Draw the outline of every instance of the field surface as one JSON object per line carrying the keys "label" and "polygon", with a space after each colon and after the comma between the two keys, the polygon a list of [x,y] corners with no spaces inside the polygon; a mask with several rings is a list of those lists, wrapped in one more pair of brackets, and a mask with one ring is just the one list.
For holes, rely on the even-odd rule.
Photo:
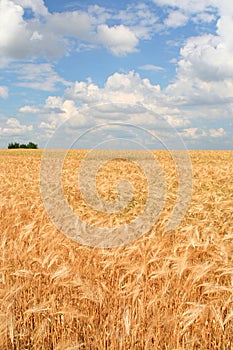
{"label": "field surface", "polygon": [[[133,350],[154,349],[158,350],[233,349],[233,151],[189,151],[192,164],[192,197],[182,222],[173,230],[168,233],[165,229],[176,200],[179,183],[175,164],[168,152],[154,151],[166,181],[166,200],[158,219],[146,234],[127,244],[106,249],[84,245],[67,237],[53,225],[41,199],[40,170],[42,150],[1,150],[0,156],[0,350],[21,350],[42,349],[64,350],[79,349],[102,350]],[[96,176],[96,189],[102,199],[113,202],[118,198],[117,183],[122,178],[130,181],[134,191],[128,206],[117,212],[103,212],[89,206],[85,201],[78,187],[77,175],[86,151],[70,151],[66,157],[62,172],[62,183],[65,197],[75,214],[90,225],[109,228],[125,226],[140,215],[147,201],[148,193],[148,182],[145,174],[136,164],[125,159],[110,160],[101,166]],[[104,156],[100,151],[99,158]]]}

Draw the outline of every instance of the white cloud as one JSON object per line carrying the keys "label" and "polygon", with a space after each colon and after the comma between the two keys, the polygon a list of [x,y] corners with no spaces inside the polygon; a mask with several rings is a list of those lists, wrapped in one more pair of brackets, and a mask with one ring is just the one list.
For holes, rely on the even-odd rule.
{"label": "white cloud", "polygon": [[14,66],[13,70],[15,71],[18,82],[17,83],[18,86],[41,90],[46,91],[51,91],[56,90],[57,84],[61,84],[67,86],[70,84],[67,82],[57,74],[53,67],[50,63],[26,63],[24,64],[19,64]]}
{"label": "white cloud", "polygon": [[41,41],[43,39],[43,35],[39,33],[36,31],[35,30],[32,34],[31,39],[30,37],[30,41],[36,40]]}
{"label": "white cloud", "polygon": [[[120,11],[104,8],[97,5],[89,6],[86,11],[66,11],[59,13],[50,13],[42,0],[1,0],[0,5],[0,48],[1,64],[4,64],[4,60],[19,60],[44,56],[48,58],[68,55],[72,50],[85,48],[94,49],[100,45],[106,47],[113,55],[123,56],[136,51],[140,40],[151,39],[159,31],[164,28],[156,12],[154,7],[143,3],[131,5]],[[167,8],[168,16],[165,20],[164,25],[170,27],[177,27],[185,25],[189,19],[195,21],[209,22],[217,18],[217,9],[220,15],[231,16],[232,8],[227,1],[213,0],[198,1],[194,0],[189,1],[177,0],[154,0],[155,4]],[[231,27],[226,20],[224,26],[219,21],[219,31],[232,32]],[[26,18],[23,11],[29,8],[34,12],[34,17]],[[232,42],[230,33],[228,42]]]}
{"label": "white cloud", "polygon": [[46,31],[52,31],[56,36],[60,37],[69,36],[81,39],[87,40],[89,35],[91,38],[92,22],[92,17],[88,13],[79,11],[74,11],[70,12],[66,12],[50,14],[47,18],[45,27]]}
{"label": "white cloud", "polygon": [[5,86],[0,86],[0,97],[4,99],[6,99],[8,96],[8,88]]}
{"label": "white cloud", "polygon": [[[152,111],[157,115],[167,120],[170,125],[181,131],[185,129],[183,136],[197,139],[206,135],[204,131],[200,131],[198,127],[192,128],[193,119],[200,125],[204,123],[206,130],[210,120],[221,121],[222,117],[226,120],[232,118],[233,109],[229,108],[222,111],[222,104],[224,99],[229,98],[233,92],[230,88],[230,85],[222,85],[221,93],[218,91],[219,85],[216,83],[214,96],[212,90],[207,94],[209,83],[202,82],[197,91],[197,95],[193,97],[194,88],[190,79],[190,87],[188,83],[181,80],[165,91],[161,90],[159,85],[154,85],[147,79],[142,79],[138,73],[132,71],[126,74],[115,73],[108,77],[102,89],[91,81],[85,82],[83,81],[75,82],[72,87],[67,89],[64,96],[65,100],[73,100],[81,109],[83,105],[95,109],[97,119],[104,119],[113,118],[133,122],[139,122],[141,110],[144,107]],[[155,123],[155,119],[147,118],[143,118],[140,123],[147,125]],[[185,109],[182,108],[182,104],[186,104]],[[198,107],[202,102],[201,109]],[[207,103],[213,103],[208,106]],[[186,95],[184,93],[186,88]]]}
{"label": "white cloud", "polygon": [[19,112],[25,114],[36,114],[40,112],[38,111],[40,111],[38,107],[32,106],[26,106],[28,105],[24,106],[20,108],[19,107]]}
{"label": "white cloud", "polygon": [[210,129],[209,131],[210,137],[216,138],[221,137],[223,137],[227,135],[227,132],[223,129],[225,128],[220,128],[218,129]]}
{"label": "white cloud", "polygon": [[214,1],[217,5],[218,9],[221,16],[232,16],[233,14],[233,9],[232,2],[227,0],[216,0]]}
{"label": "white cloud", "polygon": [[48,11],[44,4],[44,1],[42,0],[14,0],[14,3],[19,5],[24,8],[31,8],[33,11],[35,15],[40,15],[44,16],[48,14]]}
{"label": "white cloud", "polygon": [[22,125],[17,118],[8,118],[5,124],[1,127],[0,128],[0,132],[2,136],[12,135],[13,136],[20,136],[25,134],[28,132],[33,130],[33,126],[31,125]]}
{"label": "white cloud", "polygon": [[183,13],[179,11],[171,11],[169,14],[169,15],[165,20],[164,22],[166,26],[175,28],[178,27],[183,26],[188,22],[189,18],[188,16]]}
{"label": "white cloud", "polygon": [[138,67],[140,70],[153,71],[164,71],[164,68],[156,65],[150,64],[146,64]]}
{"label": "white cloud", "polygon": [[41,110],[41,116],[44,120],[39,124],[39,128],[44,129],[52,129],[54,130],[67,120],[75,121],[77,127],[82,127],[90,125],[91,118],[82,114],[77,106],[76,106],[74,101],[66,99],[62,99],[61,97],[49,96],[46,100],[43,110]]}
{"label": "white cloud", "polygon": [[93,104],[106,103],[127,103],[131,104],[142,103],[150,104],[158,107],[159,104],[163,103],[163,97],[161,93],[159,85],[152,85],[148,79],[142,79],[138,73],[132,71],[126,74],[115,73],[107,78],[103,88],[100,88],[92,82],[75,82],[72,87],[66,90],[65,97],[76,101],[80,103]]}
{"label": "white cloud", "polygon": [[153,6],[149,6],[144,3],[135,3],[132,5],[128,5],[126,9],[122,10],[118,13],[113,16],[116,20],[129,27],[135,34],[138,38],[147,40],[154,36],[155,32],[156,32],[160,29],[159,18],[156,11],[153,8]]}
{"label": "white cloud", "polygon": [[220,35],[207,34],[195,37],[188,38],[185,44],[180,50],[180,58],[177,64],[177,73],[175,81],[166,88],[166,92],[178,103],[192,106],[193,105],[207,105],[205,104],[219,105],[219,117],[222,113],[220,112],[222,103],[231,103],[233,94],[233,62],[232,57],[233,51],[231,47],[231,43],[228,32],[223,31]]}
{"label": "white cloud", "polygon": [[[153,7],[142,3],[130,5],[125,9],[118,12],[101,7],[96,5],[88,7],[87,11],[67,11],[59,13],[49,13],[42,0],[1,0],[0,7],[0,55],[4,58],[11,60],[25,59],[43,56],[48,57],[57,57],[68,53],[74,49],[86,47],[93,49],[100,45],[106,47],[113,55],[122,56],[136,51],[140,40],[151,39],[158,31],[162,29],[158,16]],[[155,5],[168,6],[168,16],[165,20],[165,25],[169,27],[178,27],[186,24],[189,19],[196,18],[193,20],[210,21],[215,16],[216,6],[220,6],[217,0],[215,2],[208,0],[201,2],[193,1],[187,2],[176,0],[159,0]],[[30,7],[34,14],[34,17],[27,19],[24,16],[24,10]],[[117,24],[108,25],[110,21]],[[225,8],[222,4],[220,8]]]}
{"label": "white cloud", "polygon": [[[110,121],[115,120],[138,124],[153,127],[157,125],[157,119],[164,118],[170,125],[182,127],[189,125],[188,120],[182,120],[182,117],[176,107],[169,107],[169,99],[161,91],[159,85],[154,85],[147,79],[142,79],[138,73],[132,71],[126,74],[115,73],[108,77],[103,87],[101,88],[90,80],[86,82],[83,81],[75,82],[72,87],[67,89],[63,99],[50,96],[47,100],[43,109],[43,121],[41,127],[46,128],[54,127],[71,117],[75,120],[76,118],[81,127],[89,124],[94,125],[97,121],[101,122],[105,120]],[[154,113],[149,114],[144,111],[150,110]]]}
{"label": "white cloud", "polygon": [[[233,27],[233,13],[232,14],[232,15],[227,15],[223,16],[218,20],[217,25],[217,33],[221,39],[225,46],[227,52],[232,55],[233,53],[233,42],[232,37]],[[233,11],[233,9],[232,8],[232,13]]]}
{"label": "white cloud", "polygon": [[191,77],[197,77],[205,81],[217,81],[233,77],[233,64],[232,55],[228,47],[221,37],[208,34],[210,35],[204,35],[197,37],[192,37],[188,39],[184,47],[180,50],[181,55],[181,59],[178,66],[178,73],[184,75]]}
{"label": "white cloud", "polygon": [[97,103],[100,99],[99,89],[97,85],[93,84],[90,80],[90,82],[85,82],[81,81],[81,82],[78,81],[73,84],[71,88],[67,89],[65,92],[65,97],[69,99],[72,99],[78,102],[83,103]]}
{"label": "white cloud", "polygon": [[176,113],[178,114],[174,116],[170,115],[166,116],[166,118],[170,125],[174,127],[175,128],[183,128],[189,126],[191,124],[189,120],[185,117],[179,115],[179,113]]}
{"label": "white cloud", "polygon": [[77,52],[92,51],[98,48],[98,45],[97,44],[93,44],[79,43],[77,48],[76,50]]}
{"label": "white cloud", "polygon": [[46,110],[51,111],[59,109],[60,110],[62,106],[63,101],[62,97],[56,96],[50,96],[46,99],[45,108]]}
{"label": "white cloud", "polygon": [[57,120],[52,120],[49,122],[42,122],[39,124],[39,128],[48,130],[52,130],[54,131],[58,125],[59,124],[55,121]]}
{"label": "white cloud", "polygon": [[15,55],[20,58],[24,55],[24,50],[26,44],[27,46],[27,41],[30,37],[30,33],[28,33],[27,29],[26,24],[23,19],[23,8],[11,1],[5,0],[1,0],[0,5],[0,52],[1,56],[5,56]]}
{"label": "white cloud", "polygon": [[165,19],[164,24],[167,27],[172,27],[177,28],[175,27],[185,26],[189,21],[193,21],[195,23],[208,23],[212,22],[217,19],[220,11],[221,4],[221,0],[201,0],[203,1],[191,0],[187,1],[181,0],[153,0],[154,3],[164,8],[168,13],[168,17]]}
{"label": "white cloud", "polygon": [[[229,137],[229,130],[221,128],[220,119],[232,120],[233,110],[233,42],[232,38],[233,26],[233,4],[228,0],[192,0],[188,1],[178,0],[154,0],[155,5],[163,6],[162,11],[152,4],[141,3],[128,5],[119,11],[112,7],[108,9],[97,5],[86,7],[86,10],[65,11],[60,13],[50,13],[42,0],[0,0],[0,65],[8,65],[3,74],[14,74],[13,85],[45,91],[52,91],[65,86],[66,90],[63,97],[49,96],[42,107],[22,105],[18,112],[24,114],[37,114],[40,119],[40,128],[53,130],[64,121],[72,117],[80,128],[96,122],[83,112],[84,108],[95,107],[97,119],[118,118],[125,118],[132,123],[140,120],[143,108],[148,108],[164,118],[181,132],[187,140],[203,139],[207,137]],[[206,29],[202,24],[216,21],[216,31],[213,35],[215,22],[210,26],[211,34],[188,37],[186,41],[176,40],[176,45],[181,47],[179,56],[172,59],[177,68],[176,76],[165,89],[161,90],[159,85],[153,84],[147,79],[143,79],[133,71],[123,74],[115,73],[108,77],[102,87],[91,81],[77,81],[71,84],[61,77],[55,70],[55,66],[42,60],[41,56],[49,58],[69,55],[72,51],[91,50],[102,47],[117,56],[124,56],[140,49],[140,40],[148,40],[160,32],[186,25],[187,21],[192,21],[196,24],[201,24],[199,33]],[[163,71],[162,67],[142,62],[138,69],[146,71]],[[10,118],[4,127],[5,133],[10,129],[27,127]],[[6,86],[0,86],[0,98],[8,98],[8,90]],[[153,126],[154,118],[146,116],[144,124]],[[215,129],[210,129],[209,120],[215,120]],[[24,63],[10,64],[7,60],[20,60]],[[123,64],[129,64],[122,58]],[[29,16],[25,15],[26,10]],[[188,30],[185,36],[189,35]]]}
{"label": "white cloud", "polygon": [[193,22],[198,24],[201,23],[210,23],[214,21],[215,19],[216,21],[216,15],[214,14],[203,12],[204,13],[199,13],[197,14],[192,18]]}
{"label": "white cloud", "polygon": [[101,6],[94,4],[96,5],[90,5],[87,10],[87,13],[91,16],[92,20],[92,22],[96,24],[97,25],[105,22],[110,18],[112,17],[112,11]]}
{"label": "white cloud", "polygon": [[[64,51],[64,41],[60,38],[54,35],[52,31],[49,31],[46,25],[40,17],[29,20],[24,19],[24,6],[29,6],[38,13],[42,12],[44,15],[48,15],[46,10],[37,0],[33,6],[33,1],[21,1],[1,0],[0,5],[0,55],[9,60],[18,60],[36,56],[44,55],[49,57],[61,55]],[[40,44],[38,46],[38,39],[40,40]]]}
{"label": "white cloud", "polygon": [[[2,64],[4,63],[3,57],[7,60],[19,60],[44,56],[48,58],[66,55],[72,50],[82,48],[82,43],[92,49],[101,45],[108,49],[113,55],[122,56],[136,51],[140,39],[148,39],[153,35],[157,18],[146,5],[138,5],[119,13],[111,11],[97,5],[88,7],[87,11],[67,11],[59,13],[49,13],[42,0],[1,0],[0,5],[0,53]],[[33,11],[34,16],[28,18],[24,17],[24,11],[29,8]],[[109,21],[118,23],[110,26],[107,22]]]}
{"label": "white cloud", "polygon": [[[90,79],[86,81],[77,81],[71,87],[67,88],[64,96],[49,96],[41,107],[37,114],[40,121],[38,126],[43,132],[44,137],[49,138],[55,130],[65,122],[68,132],[79,134],[83,130],[97,126],[103,123],[120,122],[141,127],[151,131],[155,130],[158,135],[163,135],[163,140],[172,146],[172,137],[175,137],[176,133],[175,129],[171,129],[167,136],[161,128],[163,126],[168,129],[166,125],[170,125],[178,130],[179,135],[183,138],[187,147],[194,147],[198,141],[204,143],[213,138],[224,137],[222,144],[230,143],[230,135],[229,130],[225,130],[221,127],[222,117],[226,122],[227,118],[232,118],[232,108],[222,110],[222,105],[217,104],[211,107],[204,105],[201,109],[193,106],[189,109],[186,105],[184,109],[177,102],[179,96],[171,95],[166,91],[161,90],[159,85],[154,85],[147,79],[141,78],[139,74],[132,71],[128,73],[115,73],[107,78],[105,84],[101,87],[94,83]],[[31,113],[36,112],[35,106],[23,106],[19,111],[22,113]],[[215,119],[215,125],[221,124],[215,129],[211,129],[208,122]],[[192,94],[190,90],[187,94]]]}
{"label": "white cloud", "polygon": [[114,27],[109,27],[105,24],[103,24],[98,26],[97,31],[97,41],[106,47],[114,54],[118,56],[126,55],[128,53],[134,52],[136,51],[136,47],[138,44],[138,40],[135,34],[127,27],[123,25],[113,26]]}
{"label": "white cloud", "polygon": [[227,136],[227,132],[222,128],[216,129],[210,129],[207,131],[197,127],[193,128],[187,128],[182,131],[181,134],[185,139],[199,139],[204,137],[218,138]]}
{"label": "white cloud", "polygon": [[180,133],[183,138],[188,139],[198,139],[206,136],[208,134],[205,131],[200,128],[196,127],[192,127],[194,128],[187,128],[185,129],[181,132]]}
{"label": "white cloud", "polygon": [[181,0],[153,0],[157,5],[180,9],[181,10],[188,14],[192,14],[201,13],[207,11],[213,11],[218,5],[219,1],[217,0],[201,0],[203,1],[191,0],[187,1]]}

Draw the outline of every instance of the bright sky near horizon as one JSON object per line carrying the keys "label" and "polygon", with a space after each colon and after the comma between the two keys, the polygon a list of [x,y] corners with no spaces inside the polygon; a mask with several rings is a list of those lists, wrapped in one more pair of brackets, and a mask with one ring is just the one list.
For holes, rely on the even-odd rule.
{"label": "bright sky near horizon", "polygon": [[[118,0],[109,1],[103,0],[57,1],[53,0],[0,0],[0,148],[6,148],[9,142],[36,142],[40,147],[44,147],[60,125],[65,124],[62,130],[78,137],[90,128],[98,129],[102,123],[111,125],[96,139],[129,138],[140,144],[147,134],[136,134],[136,128],[153,131],[160,137],[159,125],[161,120],[171,126],[170,132],[180,136],[188,149],[232,149],[233,133],[233,2],[226,0],[148,0],[144,1]],[[95,132],[88,134],[92,140],[84,142],[85,147],[95,147]],[[152,142],[144,143],[144,147],[155,148]],[[62,136],[59,141],[61,147],[67,146]],[[161,138],[166,144],[166,131]],[[127,124],[127,133],[123,124]]]}

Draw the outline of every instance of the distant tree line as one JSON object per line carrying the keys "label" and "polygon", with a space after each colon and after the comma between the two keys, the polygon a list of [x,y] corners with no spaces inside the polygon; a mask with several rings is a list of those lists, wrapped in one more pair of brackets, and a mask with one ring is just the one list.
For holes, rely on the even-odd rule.
{"label": "distant tree line", "polygon": [[20,148],[27,149],[37,149],[38,147],[38,145],[32,142],[30,142],[27,144],[21,144],[17,142],[13,142],[15,143],[9,143],[8,145],[8,149],[16,149]]}

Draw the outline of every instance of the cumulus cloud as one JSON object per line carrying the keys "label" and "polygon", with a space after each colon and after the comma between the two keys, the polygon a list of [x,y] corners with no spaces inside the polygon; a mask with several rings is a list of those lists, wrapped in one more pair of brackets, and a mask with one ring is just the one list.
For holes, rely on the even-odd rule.
{"label": "cumulus cloud", "polygon": [[136,47],[138,44],[138,40],[135,34],[127,27],[123,25],[121,25],[110,27],[105,24],[103,24],[98,26],[97,31],[97,41],[106,47],[114,54],[118,56],[126,55],[128,53],[134,52],[136,51]]}
{"label": "cumulus cloud", "polygon": [[141,79],[140,75],[133,71],[128,72],[130,73],[115,73],[107,78],[103,88],[100,88],[92,82],[75,82],[72,87],[66,90],[65,95],[66,97],[82,103],[94,104],[105,103],[127,103],[132,104],[144,102],[155,106],[157,104],[162,103],[163,97],[160,90],[160,86],[151,84],[148,79]]}
{"label": "cumulus cloud", "polygon": [[9,0],[2,0],[0,3],[0,55],[10,60],[18,60],[43,55],[48,57],[61,55],[64,51],[64,42],[62,42],[62,38],[57,37],[52,31],[49,31],[44,21],[39,16],[29,20],[25,20],[24,15],[24,6],[29,6],[38,14],[42,13],[45,17],[48,14],[45,8],[37,2],[33,5],[33,1],[19,1],[17,2]]}
{"label": "cumulus cloud", "polygon": [[[182,109],[182,105],[177,104],[177,97],[171,96],[165,91],[161,90],[159,85],[154,85],[148,79],[142,78],[137,72],[131,71],[127,73],[115,73],[111,75],[106,79],[105,84],[101,87],[89,79],[86,81],[78,81],[68,88],[66,90],[63,96],[49,96],[39,111],[33,106],[25,105],[19,109],[19,113],[36,113],[40,121],[38,126],[43,132],[44,137],[49,138],[57,128],[65,122],[69,132],[77,132],[77,135],[84,130],[97,126],[104,123],[110,123],[119,122],[139,126],[163,136],[165,141],[172,145],[172,138],[178,133],[184,140],[187,147],[191,144],[191,148],[197,142],[206,142],[207,139],[222,137],[223,143],[230,138],[229,133],[221,127],[221,118],[228,119],[232,114],[233,110],[225,110],[221,112],[221,108],[217,104],[210,108],[204,106],[201,110],[197,108],[188,108]],[[211,120],[215,119],[215,124],[217,127],[219,117],[219,126],[214,129],[210,129],[207,117]],[[165,129],[169,130],[168,125],[176,129],[171,128],[166,140]]]}
{"label": "cumulus cloud", "polygon": [[[97,122],[108,121],[108,122],[117,120],[134,124],[134,123],[146,126],[150,125],[154,127],[161,122],[161,118],[173,126],[183,127],[188,125],[187,120],[183,120],[177,109],[173,107],[169,107],[168,99],[161,91],[159,85],[154,85],[147,79],[142,79],[138,73],[132,71],[128,73],[115,73],[108,77],[103,87],[99,87],[90,80],[86,82],[82,81],[75,82],[72,87],[68,88],[65,93],[63,98],[50,96],[47,100],[43,108],[43,121],[40,126],[43,128],[53,128],[69,118],[77,119],[77,122],[80,126],[93,125]],[[146,111],[151,111],[151,113],[146,113]]]}
{"label": "cumulus cloud", "polygon": [[207,133],[205,131],[200,128],[196,127],[192,127],[190,128],[186,128],[181,132],[180,133],[183,138],[188,139],[198,139],[207,136]]}
{"label": "cumulus cloud", "polygon": [[227,134],[227,132],[223,129],[225,128],[221,128],[217,129],[210,129],[209,131],[210,137],[216,138],[226,136]]}
{"label": "cumulus cloud", "polygon": [[25,134],[28,132],[33,130],[33,126],[31,125],[22,125],[18,119],[14,118],[8,118],[5,124],[1,127],[0,128],[0,132],[3,137],[6,136],[10,135],[15,136],[20,136]]}
{"label": "cumulus cloud", "polygon": [[60,97],[53,96],[49,96],[46,100],[44,107],[41,113],[42,120],[38,128],[44,129],[48,129],[54,130],[66,121],[70,119],[73,124],[75,120],[75,126],[81,128],[90,125],[91,119],[81,113],[79,108],[75,104],[74,100],[64,99]]}
{"label": "cumulus cloud", "polygon": [[178,112],[176,116],[172,115],[168,115],[167,114],[166,119],[169,123],[169,124],[175,128],[179,129],[182,128],[189,126],[191,124],[190,120],[183,116],[184,117],[179,116],[179,114]]}
{"label": "cumulus cloud", "polygon": [[[74,49],[80,50],[84,48],[94,49],[100,45],[106,48],[114,55],[123,56],[136,51],[140,40],[150,39],[158,32],[162,29],[161,24],[154,8],[142,3],[133,5],[128,5],[126,9],[118,11],[110,10],[96,5],[88,7],[86,11],[67,11],[60,13],[49,13],[49,12],[42,0],[2,0],[0,4],[0,57],[10,60],[19,60],[44,56],[48,58],[61,56],[67,54]],[[189,19],[205,21],[211,21],[215,15],[216,9],[220,9],[226,8],[216,0],[207,0],[200,2],[194,0],[187,2],[176,0],[160,0],[155,4],[168,8],[168,16],[165,20],[164,24],[168,27],[177,27],[185,25]],[[33,16],[28,18],[23,14],[28,7],[32,10]],[[219,22],[219,31],[227,30],[227,24],[223,25]],[[108,25],[115,22],[116,24]]]}
{"label": "cumulus cloud", "polygon": [[169,14],[169,15],[165,20],[164,22],[166,26],[175,28],[177,27],[184,26],[188,21],[188,16],[183,13],[179,11],[171,11]]}
{"label": "cumulus cloud", "polygon": [[25,114],[35,114],[39,113],[40,109],[35,106],[31,106],[25,105],[27,106],[24,106],[20,108],[19,107],[19,112]]}
{"label": "cumulus cloud", "polygon": [[[123,56],[136,51],[140,40],[150,39],[163,28],[161,22],[153,6],[141,3],[133,5],[128,5],[125,9],[118,11],[101,7],[97,5],[89,6],[86,11],[77,10],[58,13],[50,13],[42,0],[1,0],[0,5],[0,55],[3,63],[3,59],[18,60],[44,56],[48,58],[61,56],[67,54],[74,49],[82,49],[86,47],[93,49],[100,45],[106,47],[113,55]],[[230,7],[226,1],[214,0],[197,1],[193,0],[187,2],[179,0],[154,0],[155,4],[167,8],[168,16],[163,23],[168,27],[177,27],[185,25],[189,19],[196,21],[209,22],[217,18],[217,10],[222,17],[219,23],[219,32],[231,33],[231,22],[226,20],[222,23],[223,17],[232,15],[226,10]],[[25,17],[25,11],[29,8],[33,12],[33,16]],[[229,43],[233,41],[229,33]]]}
{"label": "cumulus cloud", "polygon": [[77,38],[87,40],[85,39],[91,38],[92,22],[92,18],[89,13],[78,11],[71,11],[73,12],[55,13],[51,14],[46,18],[46,22],[45,26],[46,30],[53,32],[57,36],[63,37],[65,36],[69,36]]}
{"label": "cumulus cloud", "polygon": [[[201,123],[212,119],[219,120],[224,116],[225,120],[232,120],[233,107],[233,43],[232,39],[233,25],[233,7],[231,2],[227,0],[184,1],[180,0],[154,0],[155,4],[161,6],[163,15],[159,18],[153,7],[143,3],[128,5],[122,10],[107,9],[96,5],[90,6],[85,10],[66,11],[62,13],[50,13],[42,0],[0,0],[0,65],[6,65],[8,60],[21,60],[25,63],[12,66],[8,63],[8,72],[15,73],[17,86],[48,91],[54,91],[62,85],[66,88],[64,96],[49,96],[41,110],[35,106],[24,105],[18,110],[22,114],[37,114],[41,120],[40,127],[45,130],[53,130],[64,121],[72,117],[79,127],[87,126],[90,120],[82,109],[95,106],[97,120],[111,117],[117,119],[126,114],[129,122],[140,120],[143,108],[148,108],[165,118],[172,125],[179,130],[186,140],[193,139],[228,137],[229,133],[215,122],[216,129],[209,129],[208,125],[201,127]],[[157,33],[186,25],[188,21],[216,24],[216,33],[201,35],[187,38],[185,42],[179,42],[180,55],[173,60],[176,65],[176,76],[168,86],[161,90],[160,86],[142,78],[133,71],[123,74],[115,73],[108,77],[102,87],[91,81],[77,81],[71,84],[58,75],[54,66],[41,60],[41,56],[49,58],[68,54],[73,50],[93,50],[101,46],[116,56],[124,56],[140,49],[140,40],[150,39]],[[164,68],[151,64],[143,64],[137,68],[146,71],[160,71]],[[6,86],[0,86],[0,97],[7,98],[9,93]],[[156,121],[148,115],[142,122],[151,126]],[[4,127],[6,132],[12,126],[6,124]],[[14,128],[24,127],[20,124]]]}
{"label": "cumulus cloud", "polygon": [[[229,34],[223,30],[219,30],[219,35],[209,34],[193,37],[187,39],[184,46],[180,50],[180,58],[177,63],[177,73],[175,81],[166,88],[167,93],[177,100],[177,102],[181,104],[192,105],[212,104],[231,103],[233,94],[233,62],[232,57],[233,51],[231,46],[233,42],[229,40]],[[218,29],[221,28],[222,24],[218,22]]]}
{"label": "cumulus cloud", "polygon": [[0,86],[0,97],[4,99],[6,99],[8,96],[8,88],[5,86]]}
{"label": "cumulus cloud", "polygon": [[[229,54],[232,54],[233,52],[233,43],[232,38],[233,26],[233,13],[232,14],[232,15],[225,15],[220,18],[217,23],[217,33],[221,39],[225,47]],[[232,13],[233,11],[233,9],[232,8]]]}
{"label": "cumulus cloud", "polygon": [[[19,60],[43,56],[48,58],[61,56],[65,54],[69,54],[70,50],[82,48],[82,45],[89,45],[89,48],[95,48],[100,45],[106,48],[114,55],[121,56],[128,54],[135,51],[140,39],[148,38],[152,35],[155,21],[147,6],[140,9],[139,5],[137,10],[126,10],[122,18],[117,14],[99,6],[89,6],[86,11],[67,11],[60,13],[50,13],[44,4],[42,0],[1,0],[0,5],[0,55],[4,58],[10,60]],[[132,11],[137,18],[137,22],[132,22],[132,19],[125,24],[124,18],[132,16]],[[33,16],[29,17],[25,17],[25,10],[29,8],[33,11]],[[117,21],[116,25],[109,25],[106,21]]]}
{"label": "cumulus cloud", "polygon": [[224,137],[228,134],[227,133],[224,129],[224,128],[215,129],[203,130],[202,128],[194,127],[192,127],[184,129],[181,133],[180,131],[181,136],[185,139],[200,139],[205,137],[205,138],[209,137],[214,138],[219,138]]}
{"label": "cumulus cloud", "polygon": [[179,73],[185,75],[193,77],[197,77],[205,81],[217,81],[222,80],[233,77],[233,64],[232,55],[229,48],[223,40],[218,36],[208,34],[210,35],[204,35],[197,37],[193,37],[188,39],[184,47],[180,50],[181,58],[178,64]]}
{"label": "cumulus cloud", "polygon": [[35,16],[40,15],[44,16],[48,14],[48,11],[45,5],[43,0],[14,0],[14,3],[21,6],[21,7],[26,8],[31,8],[34,13]]}
{"label": "cumulus cloud", "polygon": [[27,26],[23,19],[23,14],[24,12],[22,7],[18,5],[11,1],[5,0],[0,1],[0,55],[5,56],[15,55],[19,58],[24,56],[24,49],[27,44],[27,42],[30,38],[30,34],[27,30]]}

